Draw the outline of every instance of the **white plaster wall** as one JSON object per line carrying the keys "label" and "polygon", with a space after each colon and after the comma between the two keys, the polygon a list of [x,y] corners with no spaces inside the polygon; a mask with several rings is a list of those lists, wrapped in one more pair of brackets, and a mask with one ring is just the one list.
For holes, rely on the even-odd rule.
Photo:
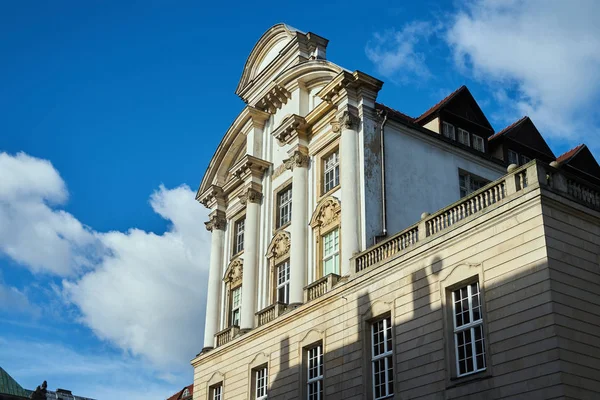
{"label": "white plaster wall", "polygon": [[[432,213],[460,199],[459,182],[459,168],[489,180],[494,180],[507,173],[502,167],[453,147],[437,141],[434,137],[428,141],[414,136],[406,131],[402,132],[405,128],[395,127],[390,124],[385,126],[386,177],[388,234],[392,235],[417,222],[420,218],[421,213],[428,212]],[[418,132],[414,135],[423,135]]]}

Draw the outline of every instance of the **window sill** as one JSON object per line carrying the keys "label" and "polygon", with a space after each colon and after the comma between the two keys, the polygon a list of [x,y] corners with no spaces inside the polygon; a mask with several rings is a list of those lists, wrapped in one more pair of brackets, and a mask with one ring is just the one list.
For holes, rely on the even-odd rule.
{"label": "window sill", "polygon": [[318,201],[319,201],[324,198],[331,195],[339,189],[340,189],[341,185],[339,183],[338,185],[326,192],[321,194],[320,195],[318,199]]}
{"label": "window sill", "polygon": [[281,226],[275,228],[273,232],[274,235],[277,231],[283,230],[285,229],[291,225],[291,221]]}
{"label": "window sill", "polygon": [[235,254],[234,254],[230,257],[230,261],[231,261],[239,257],[244,254],[244,250],[243,250],[239,252]]}
{"label": "window sill", "polygon": [[472,383],[472,382],[481,381],[492,377],[491,372],[488,368],[487,370],[482,371],[461,377],[452,377],[446,386],[446,389],[450,389]]}

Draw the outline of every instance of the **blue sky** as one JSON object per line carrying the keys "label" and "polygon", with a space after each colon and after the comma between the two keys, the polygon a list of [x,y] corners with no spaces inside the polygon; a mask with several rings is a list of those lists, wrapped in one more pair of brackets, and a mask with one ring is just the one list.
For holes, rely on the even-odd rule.
{"label": "blue sky", "polygon": [[463,4],[449,1],[387,2],[212,2],[123,1],[117,2],[3,2],[0,6],[0,116],[0,363],[25,387],[33,388],[46,378],[51,388],[64,387],[97,399],[165,397],[192,381],[191,357],[201,349],[208,235],[202,227],[207,214],[192,198],[218,142],[244,104],[234,93],[245,61],[256,40],[273,24],[280,22],[329,38],[328,59],[350,70],[360,70],[386,81],[378,101],[415,117],[462,84],[468,86],[497,131],[525,114],[530,115],[557,155],[584,141],[599,155],[600,29],[596,25],[600,7],[595,1],[579,1],[576,8],[561,1],[521,0],[508,1],[474,0]]}

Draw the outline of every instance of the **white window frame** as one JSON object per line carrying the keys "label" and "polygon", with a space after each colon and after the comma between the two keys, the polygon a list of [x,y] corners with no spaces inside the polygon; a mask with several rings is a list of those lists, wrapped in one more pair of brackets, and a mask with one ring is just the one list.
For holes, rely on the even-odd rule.
{"label": "white window frame", "polygon": [[339,150],[335,150],[334,152],[323,158],[323,194],[327,193],[336,187],[340,184],[339,156]]}
{"label": "white window frame", "polygon": [[[230,326],[237,326],[241,323],[242,291],[242,285],[230,290],[230,300],[231,304],[230,309]],[[238,320],[236,325],[234,322],[235,320],[234,316],[237,311]],[[235,302],[236,296],[239,292],[239,297],[236,298],[240,301],[236,304]]]}
{"label": "white window frame", "polygon": [[244,243],[245,221],[245,216],[235,221],[234,228],[234,254],[238,254],[244,250]]}
{"label": "white window frame", "polygon": [[444,121],[442,124],[442,132],[443,136],[453,140],[456,140],[456,130],[454,126],[454,125]]}
{"label": "white window frame", "polygon": [[268,367],[265,365],[254,370],[254,380],[255,384],[254,397],[255,400],[263,400],[268,398]]}
{"label": "white window frame", "polygon": [[277,208],[278,206],[277,215],[277,227],[279,228],[291,222],[292,212],[292,185],[290,185],[278,192],[277,197]]}
{"label": "white window frame", "polygon": [[[391,316],[376,320],[371,323],[371,381],[373,396],[373,400],[383,399],[393,395],[395,383],[394,381],[393,362],[393,333],[391,327]],[[384,362],[384,377],[383,390],[378,397],[376,391],[376,367],[382,359]],[[375,354],[376,344],[378,347],[383,342],[383,353]],[[381,323],[382,330],[378,330]],[[392,390],[390,392],[390,382],[392,386]],[[378,340],[382,335],[382,341]],[[390,379],[390,370],[392,378]]]}
{"label": "white window frame", "polygon": [[[485,335],[483,327],[483,317],[482,296],[478,281],[452,290],[451,296],[452,302],[452,315],[454,331],[453,333],[455,348],[456,377],[463,377],[487,370],[486,362],[485,339]],[[461,359],[459,351],[458,336],[469,330],[471,340],[470,342],[471,354],[473,362],[473,370],[461,373],[460,364]],[[456,295],[457,292],[461,293],[466,286],[467,292],[467,297],[463,298],[461,294],[460,303],[467,299],[468,305],[467,314],[470,322],[457,325],[457,310],[456,306],[457,302]],[[475,329],[479,329],[481,333],[481,348],[482,352],[478,354],[476,350]],[[476,296],[478,300],[479,318],[475,320],[474,313],[473,300]],[[477,361],[478,355],[482,355],[483,366],[479,366]],[[472,288],[475,284],[478,292],[473,295]],[[461,305],[461,319],[465,311]],[[467,359],[465,358],[465,364]]]}
{"label": "white window frame", "polygon": [[215,385],[210,388],[211,392],[211,400],[222,400],[223,390],[222,384],[219,384]]}
{"label": "white window frame", "polygon": [[512,150],[508,149],[508,163],[510,164],[514,164],[519,165],[519,154],[516,152]]}
{"label": "white window frame", "polygon": [[485,152],[485,145],[484,138],[480,136],[476,135],[473,135],[473,148],[481,152]]}
{"label": "white window frame", "polygon": [[[470,146],[470,133],[467,131],[461,128],[458,128],[458,139],[459,143],[461,143],[467,146]],[[463,140],[463,138],[466,138],[466,140]]]}
{"label": "white window frame", "polygon": [[[277,282],[276,291],[277,289],[276,295],[277,301],[282,303],[289,304],[289,295],[290,273],[290,260],[288,259],[281,263],[276,266],[276,274]],[[284,294],[283,299],[280,298],[280,289],[283,289]]]}
{"label": "white window frame", "polygon": [[[460,196],[461,198],[465,197],[474,192],[478,190],[489,183],[486,179],[478,177],[466,171],[459,170],[459,184]],[[464,177],[464,186],[461,181],[461,177]]]}
{"label": "white window frame", "polygon": [[189,396],[189,392],[188,388],[185,388],[181,396],[183,399],[183,397],[187,397]]}
{"label": "white window frame", "polygon": [[[306,350],[307,360],[307,374],[306,391],[307,400],[323,400],[323,373],[324,369],[323,358],[323,347],[321,343]],[[311,396],[311,387],[316,385],[316,393]],[[316,373],[312,373],[315,371],[316,369]]]}
{"label": "white window frame", "polygon": [[[333,260],[335,273],[340,276],[340,244],[339,237],[340,231],[338,227],[322,235],[322,264],[323,276],[326,276],[325,267],[327,261]],[[332,240],[332,251],[328,252],[327,249],[328,241],[331,236]]]}

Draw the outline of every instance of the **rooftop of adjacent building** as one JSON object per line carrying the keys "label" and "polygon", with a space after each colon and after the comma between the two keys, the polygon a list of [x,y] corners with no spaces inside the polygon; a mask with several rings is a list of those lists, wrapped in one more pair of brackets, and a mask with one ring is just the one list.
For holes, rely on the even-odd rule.
{"label": "rooftop of adjacent building", "polygon": [[[23,388],[7,371],[0,367],[0,400],[9,399],[13,400],[24,399],[29,399],[33,391]],[[59,388],[55,391],[48,390],[46,396],[47,400],[95,400],[91,398],[75,395],[69,390]]]}
{"label": "rooftop of adjacent building", "polygon": [[193,396],[193,391],[194,383],[183,388],[168,398],[167,400],[191,400]]}

